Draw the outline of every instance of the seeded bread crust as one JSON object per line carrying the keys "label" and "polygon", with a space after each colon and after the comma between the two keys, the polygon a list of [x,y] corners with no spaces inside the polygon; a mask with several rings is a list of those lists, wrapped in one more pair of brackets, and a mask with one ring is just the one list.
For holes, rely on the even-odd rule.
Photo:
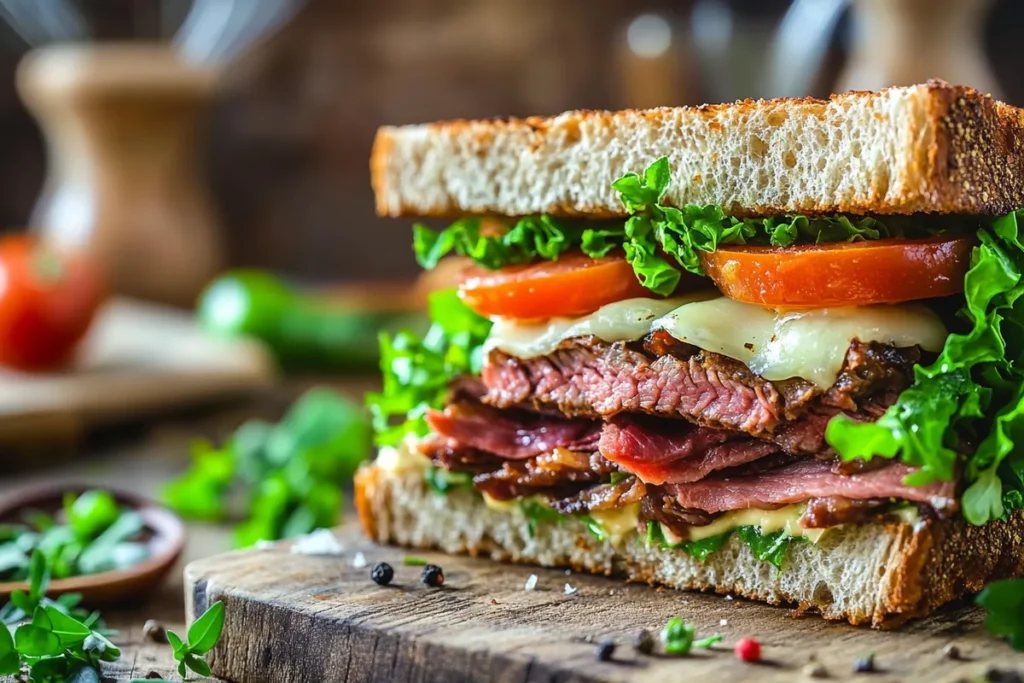
{"label": "seeded bread crust", "polygon": [[429,490],[420,471],[390,472],[369,464],[360,470],[355,479],[356,505],[366,534],[378,542],[543,566],[560,567],[682,589],[731,594],[775,604],[790,604],[830,619],[888,629],[911,618],[925,615],[953,599],[980,590],[987,581],[1024,574],[1024,515],[974,528],[961,519],[936,522],[863,524],[838,527],[822,537],[818,544],[803,543],[792,546],[783,572],[757,559],[735,535],[702,564],[681,550],[647,548],[634,531],[611,541],[598,542],[574,519],[561,524],[540,523],[532,537],[527,530],[528,521],[518,509],[494,511],[472,490],[455,490],[442,497]]}
{"label": "seeded bread crust", "polygon": [[551,118],[457,121],[379,129],[371,156],[371,175],[378,213],[383,216],[457,216],[470,214],[583,216],[610,218],[625,215],[611,182],[628,172],[640,172],[655,159],[666,155],[673,171],[666,204],[719,204],[735,215],[801,213],[904,214],[924,212],[1000,215],[1024,205],[1024,111],[997,101],[970,88],[931,80],[925,84],[832,96],[828,101],[813,99],[746,100],[731,104],[645,110],[568,112]]}

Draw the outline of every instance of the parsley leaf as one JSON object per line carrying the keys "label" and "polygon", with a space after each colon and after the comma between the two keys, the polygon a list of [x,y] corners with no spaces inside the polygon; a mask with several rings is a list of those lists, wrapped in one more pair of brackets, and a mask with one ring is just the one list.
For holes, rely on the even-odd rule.
{"label": "parsley leaf", "polygon": [[989,583],[976,598],[977,604],[990,612],[985,621],[986,630],[995,635],[1008,637],[1011,647],[1017,651],[1024,651],[1024,579],[1011,579]]}

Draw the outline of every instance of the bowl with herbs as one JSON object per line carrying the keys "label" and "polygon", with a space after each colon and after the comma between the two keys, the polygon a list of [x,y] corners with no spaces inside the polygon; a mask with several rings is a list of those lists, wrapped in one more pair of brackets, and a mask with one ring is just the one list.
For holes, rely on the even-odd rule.
{"label": "bowl with herbs", "polygon": [[80,593],[88,604],[102,604],[129,601],[144,596],[163,579],[174,565],[184,546],[185,530],[181,521],[171,512],[130,492],[101,490],[82,486],[64,486],[23,491],[0,500],[0,597],[6,597],[16,591],[25,590],[29,584],[32,553],[38,551],[44,556],[50,575],[50,590],[53,594]]}

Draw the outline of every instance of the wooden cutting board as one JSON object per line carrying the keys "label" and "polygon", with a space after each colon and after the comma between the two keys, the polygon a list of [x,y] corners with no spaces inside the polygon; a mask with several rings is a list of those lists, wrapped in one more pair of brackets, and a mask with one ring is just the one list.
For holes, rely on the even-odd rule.
{"label": "wooden cutting board", "polygon": [[[603,578],[417,551],[415,555],[445,568],[445,588],[432,590],[420,584],[420,567],[402,565],[406,550],[378,546],[364,539],[354,523],[337,532],[346,552],[338,558],[291,555],[286,543],[272,549],[242,551],[198,561],[185,568],[186,602],[190,619],[219,599],[227,604],[224,637],[210,658],[215,675],[241,683],[281,681],[358,682],[370,681],[647,683],[677,681],[812,681],[803,671],[812,655],[828,670],[829,680],[886,681],[954,681],[980,675],[994,666],[1024,670],[1024,656],[983,631],[981,611],[966,605],[950,607],[895,632],[881,632],[794,615],[791,610],[717,596],[662,590]],[[669,618],[679,616],[696,626],[698,638],[718,632],[725,636],[722,645],[682,658],[637,655],[629,645],[642,627],[657,633]],[[742,637],[756,637],[763,645],[766,662],[755,666],[737,661],[730,648]],[[396,570],[395,586],[379,587],[369,579],[370,565],[387,560]],[[619,644],[614,662],[597,662],[594,643],[611,638]],[[854,661],[872,652],[880,672],[870,675],[852,673]],[[950,661],[941,651],[947,644],[956,643],[967,660]],[[351,565],[356,552],[362,552],[369,564],[359,569]],[[531,573],[538,576],[535,590],[523,590]],[[566,583],[577,591],[566,595]]]}
{"label": "wooden cutting board", "polygon": [[266,384],[274,378],[273,362],[263,348],[249,341],[213,339],[202,333],[189,312],[123,299],[114,299],[100,313],[81,348],[76,362],[67,370],[51,373],[21,373],[0,369],[0,443],[62,439],[88,427],[136,418],[164,410],[215,399]]}

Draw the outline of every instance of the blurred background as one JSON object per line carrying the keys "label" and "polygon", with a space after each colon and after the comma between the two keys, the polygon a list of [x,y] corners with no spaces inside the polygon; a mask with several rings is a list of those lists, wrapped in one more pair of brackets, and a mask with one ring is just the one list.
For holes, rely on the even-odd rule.
{"label": "blurred background", "polygon": [[[353,470],[372,450],[363,394],[378,388],[378,332],[426,329],[426,294],[436,283],[420,273],[412,255],[410,222],[375,218],[367,163],[376,127],[453,118],[554,114],[569,109],[641,108],[874,89],[941,78],[1024,105],[1019,36],[1024,3],[1011,0],[176,0],[0,0],[0,599],[28,576],[31,551],[43,547],[58,579],[112,571],[111,592],[85,597],[102,603],[151,596],[151,604],[112,613],[111,624],[133,634],[149,616],[182,622],[181,561],[338,524]],[[174,666],[147,641],[130,642],[129,653],[165,673]],[[140,573],[151,583],[118,594],[119,572]],[[139,517],[156,500],[190,522],[185,528],[175,515]]]}
{"label": "blurred background", "polygon": [[[375,127],[447,118],[554,113],[573,108],[612,108],[691,104],[783,95],[826,95],[836,89],[867,88],[936,76],[968,82],[1018,104],[1024,101],[1024,74],[1020,69],[1016,31],[1024,19],[1024,5],[1010,0],[589,0],[379,0],[372,2],[305,0],[283,27],[249,46],[239,44],[208,103],[200,144],[202,171],[209,185],[223,240],[223,264],[268,267],[304,281],[337,283],[411,276],[415,273],[406,224],[374,218],[366,164]],[[14,32],[0,27],[0,225],[16,231],[29,222],[45,176],[46,156],[42,132],[16,93],[14,74],[29,45]],[[97,40],[156,39],[172,37],[189,8],[190,0],[68,0],[88,26],[87,38]],[[275,5],[274,1],[235,2],[236,15],[244,5]]]}

